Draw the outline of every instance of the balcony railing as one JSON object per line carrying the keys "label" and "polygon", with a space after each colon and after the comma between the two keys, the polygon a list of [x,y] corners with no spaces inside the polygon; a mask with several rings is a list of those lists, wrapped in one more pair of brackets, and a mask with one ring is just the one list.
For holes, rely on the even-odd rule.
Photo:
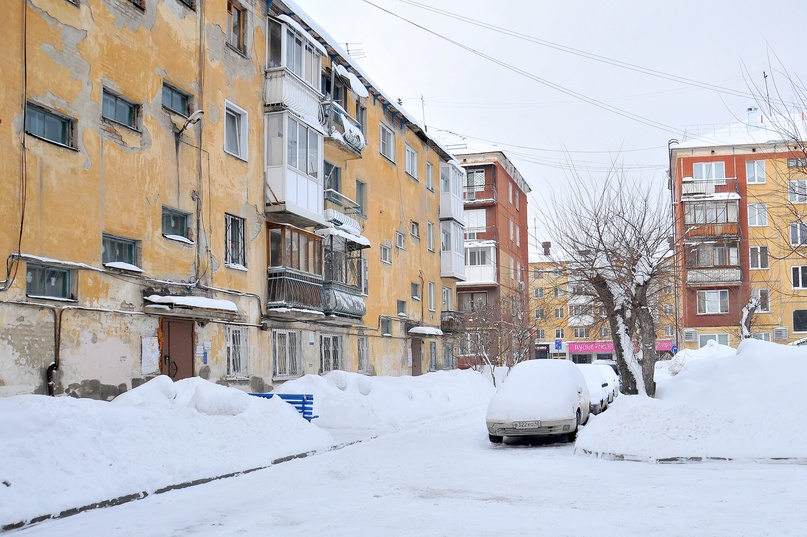
{"label": "balcony railing", "polygon": [[479,227],[468,227],[466,225],[464,235],[465,240],[494,241],[498,241],[498,230],[495,226]]}
{"label": "balcony railing", "polygon": [[366,312],[366,305],[361,294],[361,290],[357,287],[335,281],[325,282],[323,289],[323,311],[327,314],[359,319],[363,317]]}
{"label": "balcony railing", "polygon": [[481,184],[466,186],[463,187],[463,198],[466,203],[472,203],[495,202],[497,198],[497,192],[494,184],[490,183],[482,185]]}
{"label": "balcony railing", "polygon": [[682,182],[682,188],[681,193],[682,197],[705,196],[711,196],[717,194],[734,192],[735,193],[739,192],[736,178],[700,179],[684,178]]}
{"label": "balcony railing", "polygon": [[705,268],[687,269],[687,284],[691,286],[720,284],[735,285],[740,285],[742,281],[742,272],[740,268],[721,267],[723,268]]}
{"label": "balcony railing", "polygon": [[322,108],[325,119],[326,137],[342,143],[355,152],[359,154],[366,147],[366,142],[360,124],[345,111],[342,107],[335,103],[331,102],[322,103]]}
{"label": "balcony railing", "polygon": [[304,117],[316,119],[320,111],[320,101],[322,97],[321,93],[285,68],[270,68],[265,71],[264,94],[264,102],[268,106],[290,109]]}
{"label": "balcony railing", "polygon": [[323,308],[322,299],[323,279],[317,276],[300,272],[285,268],[269,268],[268,273],[268,282],[267,307],[272,308],[299,308],[321,312]]}
{"label": "balcony railing", "polygon": [[446,333],[454,333],[459,332],[465,329],[466,319],[466,315],[464,312],[449,310],[445,310],[441,312],[441,330]]}
{"label": "balcony railing", "polygon": [[740,237],[740,227],[738,222],[728,222],[724,223],[696,224],[685,224],[683,235],[686,240],[697,238]]}

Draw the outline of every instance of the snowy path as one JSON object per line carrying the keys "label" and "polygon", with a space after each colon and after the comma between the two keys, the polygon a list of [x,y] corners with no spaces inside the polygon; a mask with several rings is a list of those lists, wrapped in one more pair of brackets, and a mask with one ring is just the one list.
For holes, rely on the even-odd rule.
{"label": "snowy path", "polygon": [[803,536],[807,515],[803,507],[807,499],[807,466],[770,464],[720,463],[669,465],[605,461],[572,455],[572,444],[528,446],[491,446],[484,430],[484,409],[480,409],[305,459],[295,460],[244,476],[155,496],[117,507],[94,511],[8,533],[27,537],[60,535],[173,536],[271,535],[276,536],[398,536],[583,535],[724,536]]}

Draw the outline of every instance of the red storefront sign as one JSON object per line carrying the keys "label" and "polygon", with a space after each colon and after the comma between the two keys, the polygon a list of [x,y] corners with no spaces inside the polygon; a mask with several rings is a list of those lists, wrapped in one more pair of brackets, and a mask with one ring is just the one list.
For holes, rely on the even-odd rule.
{"label": "red storefront sign", "polygon": [[[595,353],[614,353],[614,345],[612,341],[595,341],[593,342],[568,342],[568,352],[578,354]],[[657,339],[655,347],[657,351],[671,351],[673,344],[673,340],[661,339]]]}

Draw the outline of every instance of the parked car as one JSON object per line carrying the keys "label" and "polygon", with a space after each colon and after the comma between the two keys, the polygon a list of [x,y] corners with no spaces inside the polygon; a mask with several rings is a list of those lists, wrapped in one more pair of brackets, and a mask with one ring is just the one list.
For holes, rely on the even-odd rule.
{"label": "parked car", "polygon": [[621,380],[619,376],[611,366],[607,364],[603,364],[594,362],[592,365],[601,369],[603,373],[608,380],[609,385],[608,389],[609,391],[608,404],[612,403],[615,398],[619,395],[621,388]]}
{"label": "parked car", "polygon": [[590,412],[589,392],[583,375],[574,363],[567,360],[542,359],[521,362],[513,367],[488,406],[486,421],[490,442],[501,443],[505,436],[536,436],[567,435],[570,442],[575,439],[579,426],[587,422]]}
{"label": "parked car", "polygon": [[615,397],[621,392],[622,382],[619,370],[617,364],[615,360],[595,360],[591,363],[598,365],[605,366],[611,369],[613,373],[616,377],[616,386],[614,396]]}
{"label": "parked car", "polygon": [[596,415],[605,410],[612,399],[612,393],[609,384],[609,379],[603,370],[601,365],[582,363],[577,365],[584,377],[586,381],[590,396],[591,413]]}

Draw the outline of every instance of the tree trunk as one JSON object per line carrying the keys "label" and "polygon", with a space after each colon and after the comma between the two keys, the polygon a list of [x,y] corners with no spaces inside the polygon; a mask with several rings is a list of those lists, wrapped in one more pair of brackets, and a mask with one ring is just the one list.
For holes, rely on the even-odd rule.
{"label": "tree trunk", "polygon": [[635,298],[637,303],[634,311],[636,312],[641,359],[640,364],[642,372],[642,378],[646,394],[651,397],[655,397],[655,383],[654,379],[655,365],[657,358],[655,346],[656,341],[655,324],[650,308],[647,304],[647,288],[643,284],[637,287]]}

